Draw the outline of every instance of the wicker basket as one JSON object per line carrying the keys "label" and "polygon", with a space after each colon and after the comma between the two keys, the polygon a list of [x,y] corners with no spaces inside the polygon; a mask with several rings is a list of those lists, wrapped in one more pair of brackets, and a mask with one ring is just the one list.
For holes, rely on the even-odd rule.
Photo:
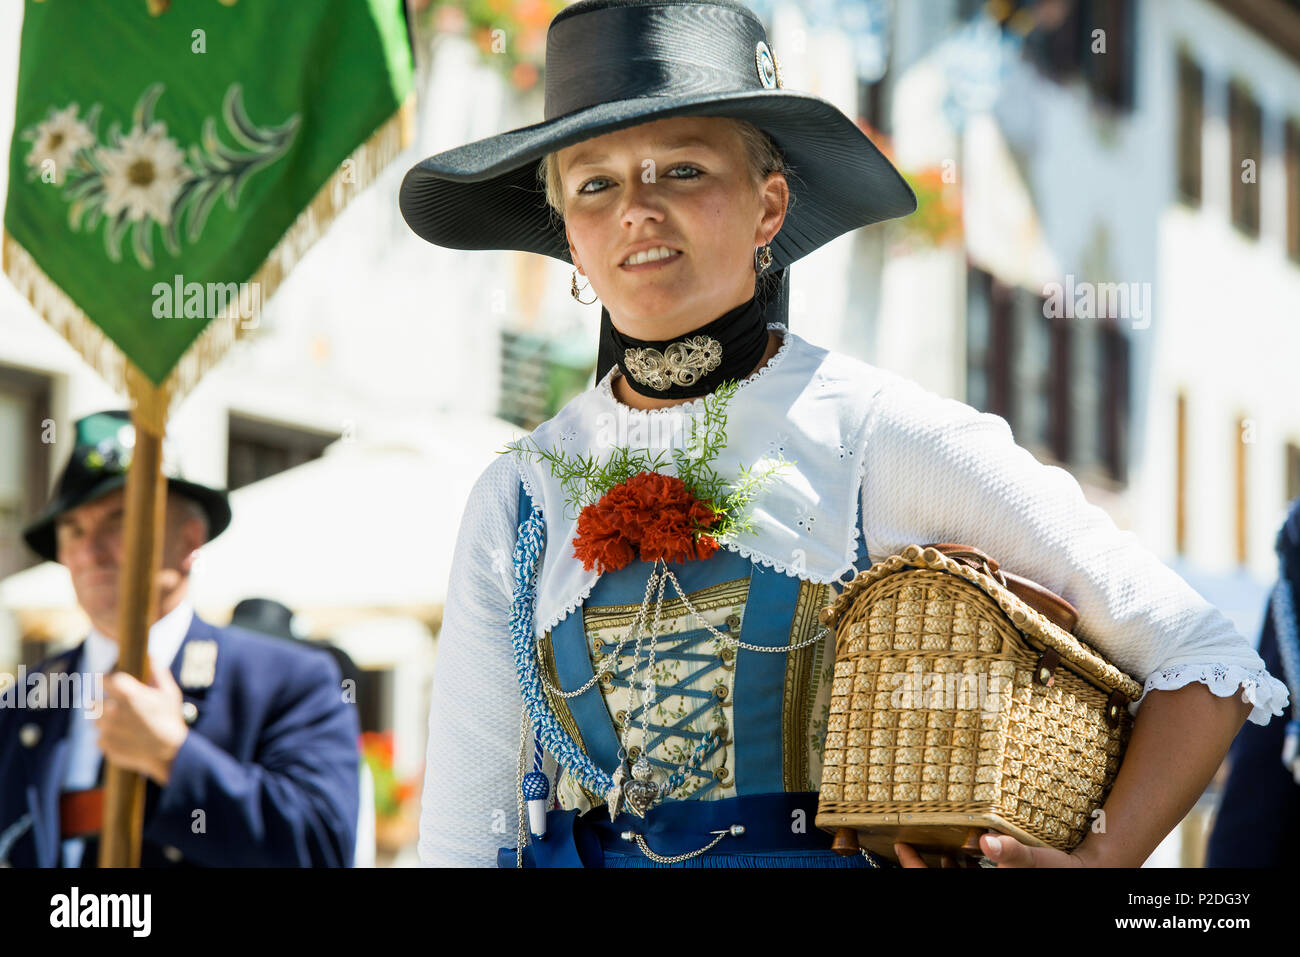
{"label": "wicker basket", "polygon": [[857,845],[894,860],[893,842],[910,843],[933,866],[943,852],[980,856],[977,836],[992,827],[1030,845],[1072,850],[1086,835],[1115,778],[1133,724],[1126,705],[1141,694],[1142,686],[1009,590],[994,577],[929,546],[911,545],[858,575],[823,614],[823,622],[836,630],[836,660],[816,825],[837,833],[837,846],[851,854]]}

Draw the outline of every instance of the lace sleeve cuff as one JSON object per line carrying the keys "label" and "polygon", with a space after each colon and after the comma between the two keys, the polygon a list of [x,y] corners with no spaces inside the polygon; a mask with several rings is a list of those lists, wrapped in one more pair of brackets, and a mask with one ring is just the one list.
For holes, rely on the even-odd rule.
{"label": "lace sleeve cuff", "polygon": [[1282,715],[1288,703],[1289,693],[1287,686],[1263,668],[1251,670],[1241,666],[1215,663],[1187,663],[1152,672],[1146,679],[1142,696],[1130,705],[1130,712],[1135,715],[1141,702],[1150,690],[1176,690],[1196,680],[1207,685],[1214,694],[1220,697],[1228,697],[1241,688],[1241,699],[1255,705],[1247,720],[1265,726],[1271,717]]}

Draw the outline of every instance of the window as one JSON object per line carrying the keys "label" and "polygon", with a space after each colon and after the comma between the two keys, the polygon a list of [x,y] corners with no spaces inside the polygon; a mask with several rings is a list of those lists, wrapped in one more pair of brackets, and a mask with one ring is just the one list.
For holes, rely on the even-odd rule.
{"label": "window", "polygon": [[1130,342],[1114,320],[1101,320],[1098,341],[1101,354],[1099,364],[1102,378],[1099,415],[1100,420],[1098,457],[1114,482],[1127,482],[1130,376]]}
{"label": "window", "polygon": [[1058,462],[1067,463],[1072,462],[1072,411],[1071,390],[1073,379],[1071,363],[1073,320],[1064,317],[1048,318],[1050,333],[1050,376],[1048,444],[1053,456]]}
{"label": "window", "polygon": [[1188,414],[1186,393],[1179,392],[1176,399],[1175,438],[1175,549],[1178,554],[1185,554],[1187,549],[1187,436]]}
{"label": "window", "polygon": [[1016,426],[1014,393],[1015,355],[1014,318],[1015,290],[1001,283],[990,274],[972,265],[969,269],[968,290],[968,325],[967,348],[968,383],[967,402],[974,407],[1003,417],[1015,431]]}
{"label": "window", "polygon": [[1049,457],[1062,464],[1070,463],[1071,445],[1071,401],[1070,390],[1073,377],[1069,364],[1070,350],[1071,320],[1063,317],[1053,318],[1047,316],[1043,296],[1018,287],[1014,292],[1015,313],[1012,339],[1015,343],[1016,380],[1013,389],[1017,440],[1041,459]]}
{"label": "window", "polygon": [[50,386],[48,378],[35,373],[0,366],[0,579],[39,563],[22,538],[21,531],[45,506],[50,480],[51,451],[55,446],[45,442],[44,422],[49,418]]}
{"label": "window", "polygon": [[[1014,0],[1004,4],[1009,14],[1003,21],[1004,27],[1025,30],[1024,52],[1040,72],[1056,82],[1067,83],[1079,78],[1083,80],[1096,102],[1127,111],[1133,106],[1135,25],[1133,0],[1058,0],[1049,4],[1030,0]],[[1094,46],[1103,42],[1105,47],[1094,52]]]}
{"label": "window", "polygon": [[1286,215],[1287,254],[1292,261],[1300,264],[1300,119],[1293,118],[1286,124],[1285,141]]}
{"label": "window", "polygon": [[[1131,0],[1092,0],[1092,3],[1081,3],[1083,27],[1081,39],[1083,46],[1083,73],[1095,100],[1118,109],[1128,110],[1133,106],[1135,27],[1135,17]],[[1093,52],[1093,46],[1104,38],[1105,52]],[[1101,30],[1102,34],[1094,41],[1094,32]]]}
{"label": "window", "polygon": [[1201,70],[1185,51],[1178,56],[1177,182],[1181,201],[1198,207],[1202,199],[1202,137],[1204,98],[1204,78]]}
{"label": "window", "polygon": [[555,415],[571,398],[584,391],[596,362],[584,352],[577,353],[560,338],[503,328],[501,332],[501,382],[497,413],[501,418],[530,430]]}
{"label": "window", "polygon": [[872,83],[859,79],[858,84],[857,110],[860,118],[878,133],[888,135],[890,131],[888,104],[885,95],[888,73],[876,82]]}
{"label": "window", "polygon": [[1231,200],[1233,224],[1250,238],[1259,237],[1260,210],[1258,178],[1261,155],[1261,111],[1244,86],[1235,82],[1229,85],[1229,121],[1231,149]]}
{"label": "window", "polygon": [[1234,428],[1233,441],[1235,449],[1235,506],[1236,560],[1243,565],[1247,560],[1247,550],[1248,546],[1247,529],[1248,510],[1247,505],[1247,485],[1248,471],[1247,464],[1246,419],[1238,416]]}
{"label": "window", "polygon": [[328,433],[260,420],[232,413],[229,422],[227,486],[231,491],[320,457],[326,447],[341,437],[341,433]]}
{"label": "window", "polygon": [[[1064,82],[1079,74],[1089,53],[1089,44],[1084,29],[1082,4],[1075,2],[1060,5],[1059,18],[1042,25],[1027,37],[1027,42],[1035,48],[1035,61],[1046,75],[1057,81]],[[1040,38],[1035,43],[1034,37]]]}
{"label": "window", "polygon": [[360,672],[357,700],[358,714],[361,731],[381,732],[391,730],[393,725],[392,714],[395,689],[394,674],[392,668],[362,668]]}
{"label": "window", "polygon": [[968,263],[966,335],[966,402],[974,408],[988,410],[988,341],[990,325],[990,289],[991,275]]}
{"label": "window", "polygon": [[1286,469],[1285,490],[1286,502],[1291,502],[1300,497],[1300,444],[1288,442],[1286,448]]}
{"label": "window", "polygon": [[1044,315],[1044,299],[1038,294],[1005,284],[973,264],[969,266],[967,314],[967,403],[976,408],[1004,417],[1020,444],[1066,462],[1070,443],[1069,412],[1069,332]]}

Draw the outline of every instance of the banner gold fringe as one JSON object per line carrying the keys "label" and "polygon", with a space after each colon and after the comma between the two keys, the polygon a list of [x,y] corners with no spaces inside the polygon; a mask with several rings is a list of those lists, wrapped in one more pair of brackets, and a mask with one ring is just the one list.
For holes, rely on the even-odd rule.
{"label": "banner gold fringe", "polygon": [[[3,270],[36,311],[114,389],[132,399],[133,422],[161,436],[173,408],[224,355],[235,341],[259,325],[238,316],[238,297],[211,320],[196,340],[191,344],[162,384],[153,383],[41,268],[27,250],[4,229],[0,247]],[[324,235],[335,218],[362,191],[414,140],[416,96],[413,90],[396,112],[342,162],[338,170],[327,180],[266,257],[261,267],[246,281],[259,292],[259,301],[264,305],[309,249]],[[228,315],[233,304],[236,315]]]}

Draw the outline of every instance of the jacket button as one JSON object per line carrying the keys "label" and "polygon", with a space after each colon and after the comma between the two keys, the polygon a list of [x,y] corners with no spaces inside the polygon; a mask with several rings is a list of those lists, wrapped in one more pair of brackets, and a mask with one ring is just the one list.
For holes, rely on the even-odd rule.
{"label": "jacket button", "polygon": [[187,701],[182,704],[182,715],[184,720],[187,725],[191,725],[197,720],[198,714],[197,706],[193,702]]}
{"label": "jacket button", "polygon": [[182,852],[177,848],[173,846],[165,846],[163,849],[163,854],[166,859],[173,863],[179,863],[183,858]]}
{"label": "jacket button", "polygon": [[18,734],[23,747],[31,748],[35,747],[41,739],[42,735],[42,730],[40,726],[34,723],[23,724]]}

